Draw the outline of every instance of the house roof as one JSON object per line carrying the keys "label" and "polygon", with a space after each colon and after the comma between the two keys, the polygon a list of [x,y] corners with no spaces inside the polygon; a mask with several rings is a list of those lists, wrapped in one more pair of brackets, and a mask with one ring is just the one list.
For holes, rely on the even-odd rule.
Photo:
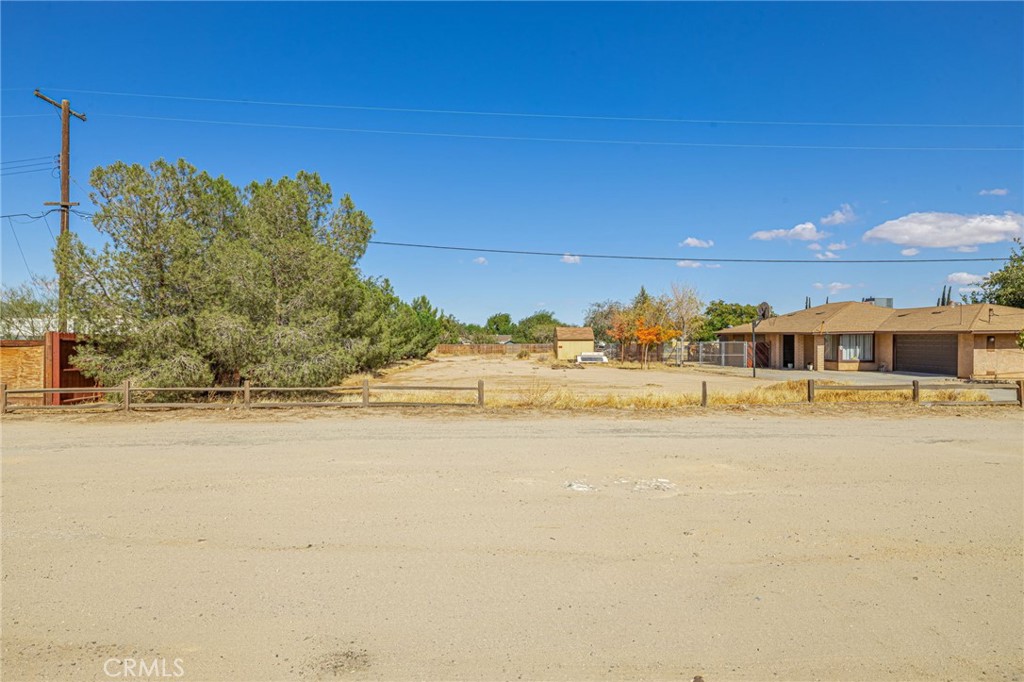
{"label": "house roof", "polygon": [[592,327],[555,327],[555,337],[556,341],[593,341],[595,337]]}
{"label": "house roof", "polygon": [[[892,309],[859,302],[843,302],[823,305],[767,319],[757,325],[758,333],[813,334],[839,333],[908,332],[914,333],[943,332],[951,333],[960,332],[1018,332],[1024,329],[1024,309],[984,303],[976,304],[904,309]],[[722,330],[719,334],[751,334],[750,323]]]}
{"label": "house roof", "polygon": [[971,332],[975,333],[996,332],[1020,332],[1024,327],[1024,309],[984,303],[966,305],[895,310],[878,331],[905,332],[909,331],[936,332]]}
{"label": "house roof", "polygon": [[[822,305],[766,319],[757,324],[757,331],[761,333],[797,333],[808,334],[873,332],[893,313],[892,309],[879,307],[872,304],[856,302],[843,302]],[[751,323],[721,330],[721,334],[751,334]]]}

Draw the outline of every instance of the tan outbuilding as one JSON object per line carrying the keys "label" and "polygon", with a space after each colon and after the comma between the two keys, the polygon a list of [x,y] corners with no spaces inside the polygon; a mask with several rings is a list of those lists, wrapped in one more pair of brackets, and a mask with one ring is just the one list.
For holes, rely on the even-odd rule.
{"label": "tan outbuilding", "polygon": [[[986,303],[905,309],[892,309],[859,302],[843,302],[823,305],[767,319],[757,324],[757,342],[769,345],[770,367],[826,370],[897,371],[952,375],[964,378],[1024,378],[1024,351],[1015,343],[1024,326],[1024,309]],[[718,332],[722,340],[751,340],[751,324],[745,324]]]}
{"label": "tan outbuilding", "polygon": [[556,360],[573,360],[580,354],[594,352],[595,339],[592,327],[555,327],[555,334],[554,349]]}

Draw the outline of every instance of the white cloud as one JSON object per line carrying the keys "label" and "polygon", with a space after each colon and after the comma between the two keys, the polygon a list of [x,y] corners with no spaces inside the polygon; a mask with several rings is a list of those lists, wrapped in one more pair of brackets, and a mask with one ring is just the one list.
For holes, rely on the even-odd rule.
{"label": "white cloud", "polygon": [[916,248],[907,248],[900,251],[901,255],[906,256],[914,256],[919,254],[920,250]]}
{"label": "white cloud", "polygon": [[677,262],[675,266],[683,268],[698,268],[703,267],[703,263],[690,260],[682,260]]}
{"label": "white cloud", "polygon": [[841,225],[854,221],[857,217],[850,204],[844,203],[836,210],[827,216],[823,217],[820,221],[823,225]]}
{"label": "white cloud", "polygon": [[784,229],[768,230],[758,231],[751,235],[749,239],[758,240],[772,240],[779,239],[809,241],[816,241],[824,238],[829,235],[823,232],[819,232],[813,222],[804,222],[788,230]]}
{"label": "white cloud", "polygon": [[827,249],[830,251],[840,251],[849,248],[845,241],[841,241],[843,242],[833,243],[828,245]]}
{"label": "white cloud", "polygon": [[832,282],[828,284],[819,283],[813,283],[813,287],[820,290],[828,290],[830,294],[834,294],[840,291],[852,288],[852,284],[837,282]]}
{"label": "white cloud", "polygon": [[561,257],[561,262],[569,264],[581,264],[581,257],[568,254],[566,254]]}
{"label": "white cloud", "polygon": [[483,257],[478,257],[474,259],[473,258],[473,263],[480,265],[487,265],[488,263],[487,259]]}
{"label": "white cloud", "polygon": [[721,264],[713,263],[709,264],[707,264],[704,266],[708,269],[718,269],[722,267]]}
{"label": "white cloud", "polygon": [[816,243],[810,243],[807,248],[813,251],[821,251],[823,248],[820,244]]}
{"label": "white cloud", "polygon": [[975,285],[981,282],[986,276],[984,275],[978,275],[965,272],[955,272],[948,275],[946,279],[946,284]]}
{"label": "white cloud", "polygon": [[979,192],[979,196],[1005,196],[1009,193],[1008,189],[1004,188],[995,188],[991,189],[984,189]]}
{"label": "white cloud", "polygon": [[959,253],[973,253],[978,251],[980,249],[976,246],[960,246],[953,249],[952,250]]}
{"label": "white cloud", "polygon": [[831,251],[825,251],[824,253],[820,253],[816,254],[816,258],[823,260],[833,259],[837,259],[840,257]]}
{"label": "white cloud", "polygon": [[704,240],[693,237],[688,237],[678,245],[682,247],[705,248],[711,248],[714,244],[714,240]]}
{"label": "white cloud", "polygon": [[968,286],[962,286],[958,288],[958,293],[965,294],[976,292],[980,292],[985,291],[979,286],[970,285]]}
{"label": "white cloud", "polygon": [[968,215],[933,212],[910,213],[911,214],[883,223],[866,232],[863,237],[864,241],[884,241],[900,245],[937,248],[970,247],[979,244],[986,244],[1007,241],[1024,234],[1024,215],[1008,211],[1003,215]]}

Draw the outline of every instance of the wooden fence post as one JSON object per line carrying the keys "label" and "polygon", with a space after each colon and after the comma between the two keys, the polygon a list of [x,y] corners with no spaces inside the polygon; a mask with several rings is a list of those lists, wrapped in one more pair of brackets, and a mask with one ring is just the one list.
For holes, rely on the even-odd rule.
{"label": "wooden fence post", "polygon": [[251,384],[249,379],[245,379],[243,386],[243,391],[244,409],[251,409]]}
{"label": "wooden fence post", "polygon": [[914,403],[916,404],[920,402],[920,385],[919,380],[912,380],[912,398]]}
{"label": "wooden fence post", "polygon": [[362,386],[362,406],[366,408],[369,404],[369,383],[367,379],[364,379]]}
{"label": "wooden fence post", "polygon": [[0,383],[0,414],[6,413],[7,409],[7,383]]}
{"label": "wooden fence post", "polygon": [[484,382],[482,379],[478,381],[478,407],[484,407]]}
{"label": "wooden fence post", "polygon": [[126,413],[130,411],[130,381],[125,379],[123,386],[123,409]]}
{"label": "wooden fence post", "polygon": [[701,397],[701,407],[707,407],[708,398],[707,391],[707,382],[702,380]]}
{"label": "wooden fence post", "polygon": [[1024,380],[1018,380],[1016,390],[1018,403],[1021,408],[1024,408]]}
{"label": "wooden fence post", "polygon": [[814,403],[815,399],[815,379],[807,379],[807,403]]}

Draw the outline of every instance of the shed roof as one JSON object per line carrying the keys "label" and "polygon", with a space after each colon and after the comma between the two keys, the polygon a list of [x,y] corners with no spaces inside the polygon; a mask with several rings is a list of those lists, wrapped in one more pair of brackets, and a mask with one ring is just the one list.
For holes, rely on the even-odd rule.
{"label": "shed roof", "polygon": [[555,337],[556,341],[593,341],[595,337],[592,327],[555,327]]}
{"label": "shed roof", "polygon": [[[767,319],[757,325],[758,333],[810,334],[895,332],[912,333],[945,332],[949,333],[964,332],[982,333],[989,332],[1018,332],[1024,329],[1024,309],[984,303],[977,304],[903,309],[892,309],[859,302],[843,302],[823,305]],[[750,323],[722,330],[720,334],[751,334]]]}

